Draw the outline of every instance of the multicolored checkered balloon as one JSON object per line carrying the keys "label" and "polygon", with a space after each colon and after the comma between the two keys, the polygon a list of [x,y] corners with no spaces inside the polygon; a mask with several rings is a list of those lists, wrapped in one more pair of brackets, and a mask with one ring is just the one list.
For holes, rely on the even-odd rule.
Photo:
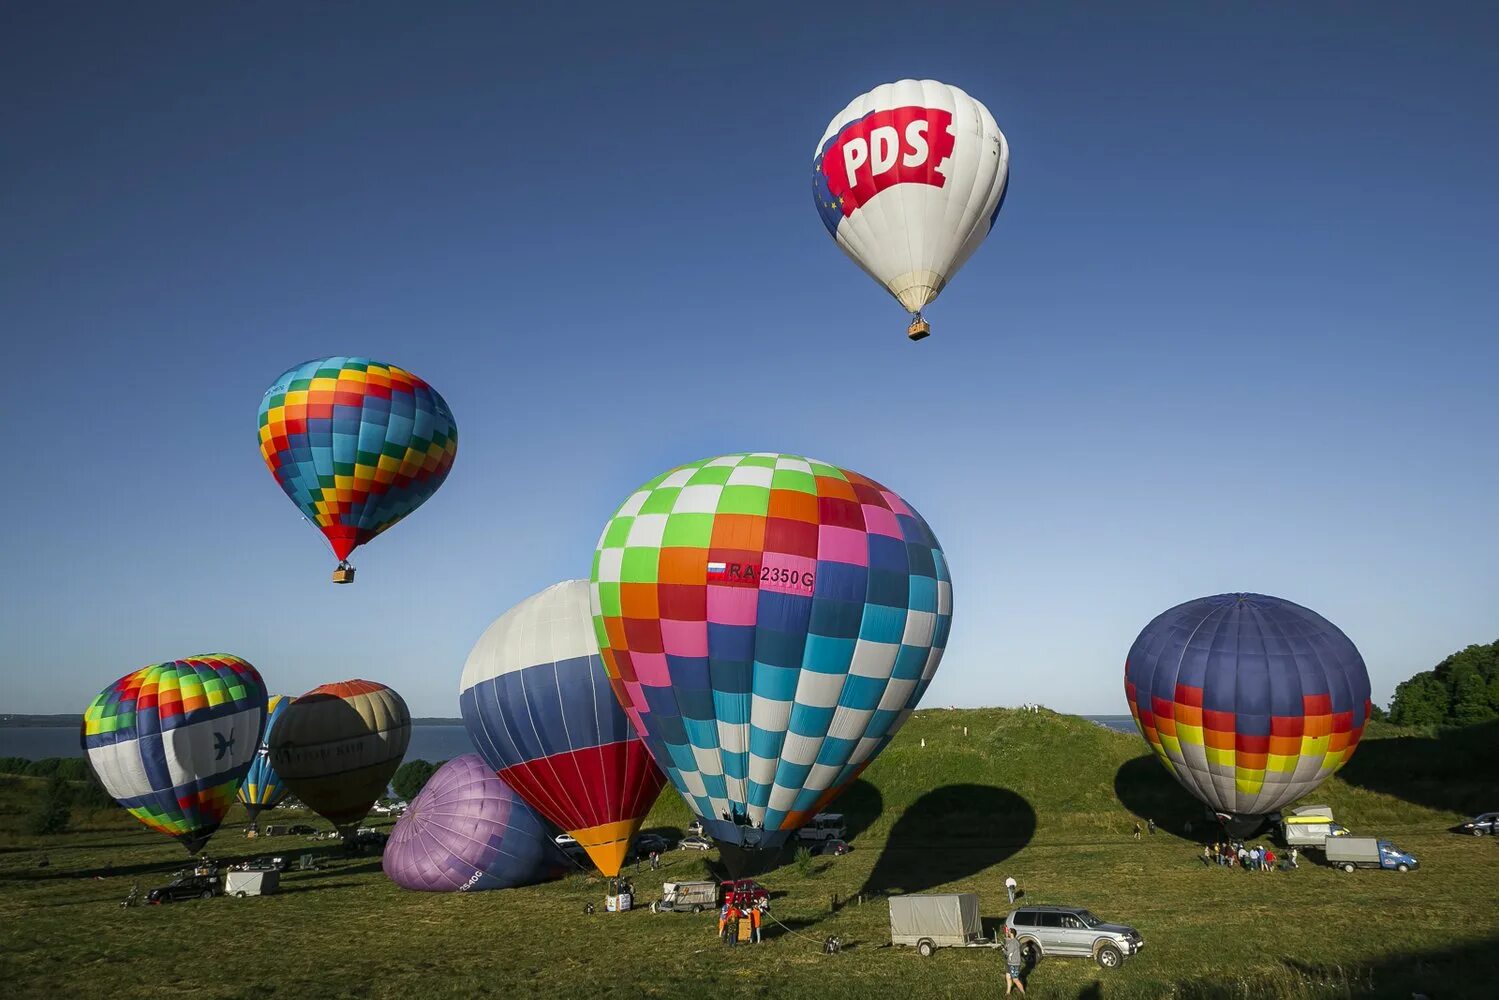
{"label": "multicolored checkered balloon", "polygon": [[252,664],[230,654],[202,654],[145,667],[115,681],[92,701],[84,715],[80,741],[90,763],[107,792],[146,826],[178,839],[192,854],[198,852],[219,826],[257,753],[267,716],[266,686]]}
{"label": "multicolored checkered balloon", "polygon": [[307,362],[284,372],[266,392],[258,410],[261,455],[285,493],[325,535],[341,563],[353,551],[415,510],[439,488],[450,470],[456,454],[456,425],[446,402],[428,383],[403,369],[367,358],[335,356]]}
{"label": "multicolored checkered balloon", "polygon": [[1153,751],[1180,784],[1216,812],[1235,819],[1264,816],[1311,792],[1350,759],[1372,710],[1369,675],[1357,649],[1343,632],[1315,612],[1281,598],[1244,593],[1205,597],[1171,608],[1149,623],[1132,645],[1125,666],[1125,693],[1137,725]]}
{"label": "multicolored checkered balloon", "polygon": [[606,525],[594,558],[592,602],[599,642],[612,685],[653,756],[729,857],[774,849],[855,779],[913,711],[937,668],[951,628],[952,594],[948,566],[937,540],[923,519],[895,493],[857,473],[790,454],[758,453],[709,458],[657,476],[631,495]]}

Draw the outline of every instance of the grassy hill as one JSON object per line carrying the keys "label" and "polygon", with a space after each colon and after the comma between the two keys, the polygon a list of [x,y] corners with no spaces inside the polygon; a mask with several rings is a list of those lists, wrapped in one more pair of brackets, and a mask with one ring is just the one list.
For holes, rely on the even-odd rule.
{"label": "grassy hill", "polygon": [[[1297,872],[1262,875],[1204,868],[1186,827],[1204,833],[1201,811],[1145,752],[1143,741],[1071,716],[1008,710],[921,711],[836,807],[848,816],[856,850],[848,857],[782,867],[765,876],[779,921],[760,948],[719,947],[709,915],[582,914],[584,903],[601,901],[602,884],[581,874],[545,886],[469,896],[407,893],[385,880],[375,858],[341,859],[298,838],[240,840],[236,812],[211,846],[220,859],[313,851],[325,856],[323,871],[287,874],[280,896],[124,910],[116,906],[134,879],[149,887],[186,857],[181,849],[115,811],[75,816],[73,832],[45,840],[21,834],[24,813],[41,784],[36,779],[0,778],[0,978],[20,997],[45,993],[82,997],[764,996],[769,997],[992,997],[1003,983],[994,951],[942,951],[930,961],[889,945],[886,892],[950,889],[978,892],[986,919],[997,921],[1008,911],[1002,879],[1013,874],[1031,902],[1073,903],[1139,927],[1148,943],[1144,953],[1111,974],[1081,960],[1044,960],[1029,976],[1032,995],[1110,997],[1492,996],[1499,969],[1499,842],[1449,833],[1464,812],[1499,807],[1499,730],[1492,726],[1441,735],[1373,731],[1344,772],[1318,792],[1354,830],[1388,836],[1423,860],[1417,873],[1339,872],[1306,864]],[[668,790],[646,823],[647,828],[680,831],[689,814]],[[712,859],[673,851],[663,878],[700,877]],[[1135,842],[1130,834],[1137,817],[1155,818],[1162,832]],[[819,942],[830,933],[844,937],[843,954],[821,955]],[[635,876],[642,899],[659,893],[658,880]]]}

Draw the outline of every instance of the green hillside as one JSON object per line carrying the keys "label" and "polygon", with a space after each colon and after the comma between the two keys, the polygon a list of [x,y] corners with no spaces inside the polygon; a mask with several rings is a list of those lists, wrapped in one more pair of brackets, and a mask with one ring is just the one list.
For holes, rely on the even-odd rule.
{"label": "green hillside", "polygon": [[[222,860],[275,852],[323,855],[323,871],[287,874],[280,896],[124,910],[116,906],[134,879],[149,887],[186,857],[181,849],[114,811],[75,816],[72,833],[37,839],[20,832],[41,780],[0,777],[0,977],[18,996],[149,997],[701,996],[864,997],[896,991],[910,997],[993,997],[1003,985],[994,951],[942,951],[930,961],[889,945],[886,892],[956,889],[978,892],[986,920],[1008,912],[1002,879],[1013,874],[1031,902],[1073,903],[1139,927],[1148,944],[1144,953],[1109,974],[1082,960],[1045,959],[1028,977],[1034,996],[1159,997],[1491,996],[1499,969],[1499,842],[1450,833],[1463,812],[1499,806],[1495,725],[1429,737],[1376,728],[1341,775],[1318,792],[1355,831],[1388,836],[1422,860],[1419,871],[1342,873],[1304,862],[1301,871],[1263,875],[1204,868],[1186,826],[1203,833],[1201,813],[1132,736],[1049,711],[921,711],[838,804],[856,835],[851,856],[783,866],[765,876],[779,921],[759,948],[724,949],[716,943],[709,915],[583,914],[584,903],[601,901],[601,883],[582,875],[527,889],[462,896],[407,893],[386,881],[375,858],[342,859],[297,837],[248,842],[237,836],[238,813],[210,846]],[[661,876],[635,875],[641,898],[656,896],[661,878],[701,877],[712,858],[673,851]],[[679,831],[689,816],[669,791],[646,827]],[[1133,840],[1136,816],[1156,819],[1160,833]],[[844,953],[823,956],[818,945],[830,933],[845,939]]]}

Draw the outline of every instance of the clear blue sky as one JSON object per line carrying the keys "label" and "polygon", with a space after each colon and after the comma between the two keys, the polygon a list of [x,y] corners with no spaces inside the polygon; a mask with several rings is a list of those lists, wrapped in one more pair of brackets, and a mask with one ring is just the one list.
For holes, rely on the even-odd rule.
{"label": "clear blue sky", "polygon": [[[80,711],[99,687],[142,664],[212,648],[247,656],[282,693],[355,675],[391,682],[419,713],[452,715],[465,653],[493,616],[552,581],[586,575],[601,523],[640,481],[686,459],[745,449],[806,453],[880,478],[920,508],[945,544],[955,574],[955,630],[927,705],[1043,703],[1076,712],[1123,712],[1122,660],[1137,631],[1160,610],[1205,593],[1256,589],[1307,604],[1340,625],[1364,652],[1380,702],[1399,680],[1459,647],[1499,637],[1499,437],[1495,27],[1492,6],[1363,4],[1345,9],[1136,12],[1051,4],[889,5],[600,5],[597,10],[487,4],[7,5],[0,13],[0,326],[6,346],[6,485],[0,492],[0,711]],[[829,241],[809,197],[810,156],[829,118],[864,89],[908,75],[954,82],[988,104],[1013,145],[1012,188],[994,233],[932,310],[933,339],[908,344],[901,310]],[[446,395],[461,428],[455,472],[427,507],[358,554],[359,582],[333,587],[327,546],[278,490],[259,458],[253,429],[261,391],[288,365],[338,352],[369,355],[414,369]]]}

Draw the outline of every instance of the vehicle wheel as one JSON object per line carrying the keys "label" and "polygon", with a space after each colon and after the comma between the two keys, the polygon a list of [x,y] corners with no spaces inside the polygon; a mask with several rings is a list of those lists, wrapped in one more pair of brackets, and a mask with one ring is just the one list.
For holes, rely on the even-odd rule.
{"label": "vehicle wheel", "polygon": [[1473,836],[1480,837],[1484,835],[1485,831],[1481,828],[1475,827],[1472,832]]}
{"label": "vehicle wheel", "polygon": [[701,904],[693,904],[691,912],[694,914],[701,914],[704,910],[704,906]]}
{"label": "vehicle wheel", "polygon": [[172,901],[172,896],[168,894],[163,894],[157,901],[158,904],[163,905]]}
{"label": "vehicle wheel", "polygon": [[1345,863],[1342,867],[1345,872],[1350,873],[1354,872],[1355,866],[1351,863]]}
{"label": "vehicle wheel", "polygon": [[1404,873],[1409,872],[1409,866],[1403,863],[1397,865],[1397,871]]}
{"label": "vehicle wheel", "polygon": [[1123,953],[1118,947],[1112,944],[1101,945],[1094,956],[1099,966],[1108,969],[1118,968],[1124,961]]}
{"label": "vehicle wheel", "polygon": [[917,943],[918,953],[923,957],[929,958],[933,955],[936,949],[935,945],[930,939],[923,939]]}
{"label": "vehicle wheel", "polygon": [[213,897],[213,893],[211,889],[206,889],[200,894],[200,898],[205,899],[210,899]]}
{"label": "vehicle wheel", "polygon": [[244,890],[240,890],[235,893],[236,898],[246,898],[247,894]]}
{"label": "vehicle wheel", "polygon": [[1034,941],[1026,941],[1022,943],[1022,956],[1024,963],[1028,966],[1033,967],[1038,964],[1042,956],[1042,953]]}

